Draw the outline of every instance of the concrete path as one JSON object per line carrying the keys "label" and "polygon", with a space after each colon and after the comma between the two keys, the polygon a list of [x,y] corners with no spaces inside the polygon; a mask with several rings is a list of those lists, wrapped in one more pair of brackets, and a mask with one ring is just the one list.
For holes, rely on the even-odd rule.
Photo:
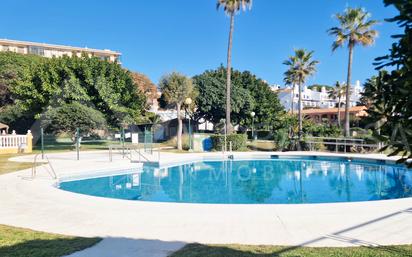
{"label": "concrete path", "polygon": [[[54,187],[55,182],[39,169],[39,177],[31,181],[29,170],[0,176],[0,223],[43,231],[71,235],[92,237],[96,235],[105,239],[98,245],[82,252],[76,253],[71,256],[164,256],[190,242],[226,244],[230,243],[251,244],[324,246],[346,246],[403,244],[412,243],[412,198],[383,201],[344,203],[287,205],[278,204],[260,205],[188,204],[178,203],[141,202],[102,198],[66,192]],[[75,161],[74,153],[48,155],[60,178],[83,176],[93,171],[102,173],[112,169],[139,169],[139,164],[133,164],[117,156],[113,162],[109,162],[107,152],[91,153],[84,153],[81,161]],[[221,153],[201,154],[169,154],[162,154],[163,166],[172,163],[189,161],[195,158],[221,158]],[[268,153],[238,153],[235,158],[261,157],[268,156]],[[26,156],[15,159],[22,161],[31,159]],[[384,158],[380,155],[371,155],[370,158]],[[356,155],[364,158],[369,156],[363,155]]]}

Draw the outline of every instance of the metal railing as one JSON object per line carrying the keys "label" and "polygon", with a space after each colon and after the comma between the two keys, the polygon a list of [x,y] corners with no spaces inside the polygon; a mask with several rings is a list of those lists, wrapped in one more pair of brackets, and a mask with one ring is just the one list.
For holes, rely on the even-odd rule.
{"label": "metal railing", "polygon": [[[47,155],[44,155],[42,157],[46,158],[47,162],[48,163],[43,163],[48,165],[49,169],[47,169],[42,165],[41,165],[48,173],[53,179],[57,179],[58,178],[56,173]],[[41,152],[40,154],[36,154],[34,158],[32,170],[32,174],[31,175],[33,180],[36,177],[37,173],[37,159],[39,155],[42,155]]]}
{"label": "metal railing", "polygon": [[326,146],[334,146],[335,153],[340,151],[338,150],[342,147],[343,148],[343,152],[346,153],[348,147],[352,147],[356,149],[363,150],[365,150],[365,148],[372,149],[376,149],[374,150],[381,148],[381,144],[372,144],[366,143],[365,139],[351,138],[347,138],[341,137],[343,138],[325,137],[305,137],[303,141],[309,145],[309,150],[313,151],[313,147],[317,144],[322,144]]}
{"label": "metal railing", "polygon": [[[156,153],[155,148],[151,148],[148,152],[147,148],[143,148],[139,145],[110,145],[109,148],[109,161],[112,162],[113,160],[113,155],[116,151],[123,156],[122,157],[122,158],[126,158],[130,160],[131,162],[134,161],[133,157],[133,153],[136,153],[138,156],[138,162],[155,162],[160,160],[160,145],[157,149],[157,155]],[[153,156],[153,159],[150,159],[149,156]]]}

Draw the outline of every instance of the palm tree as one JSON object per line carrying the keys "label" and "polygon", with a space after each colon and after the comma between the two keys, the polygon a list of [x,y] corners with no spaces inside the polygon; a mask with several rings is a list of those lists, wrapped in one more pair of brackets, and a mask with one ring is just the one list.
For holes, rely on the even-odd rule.
{"label": "palm tree", "polygon": [[340,111],[341,107],[341,100],[345,93],[346,89],[346,85],[337,81],[335,84],[335,87],[328,92],[328,94],[329,98],[333,99],[338,100],[338,110],[337,114],[338,122],[338,126],[340,129],[341,125]]}
{"label": "palm tree", "polygon": [[348,62],[346,95],[345,116],[345,125],[344,129],[346,138],[350,136],[350,118],[349,114],[350,102],[351,70],[352,69],[353,53],[354,47],[359,44],[364,46],[368,46],[373,44],[378,34],[376,30],[370,28],[378,22],[374,20],[368,20],[371,15],[362,8],[348,8],[341,14],[336,14],[336,17],[339,22],[340,27],[333,27],[327,31],[329,34],[335,36],[335,40],[332,45],[332,51],[347,44],[349,51],[349,58]]}
{"label": "palm tree", "polygon": [[313,55],[313,51],[308,52],[304,49],[298,49],[293,52],[295,52],[295,56],[290,56],[288,60],[284,61],[283,64],[289,66],[287,71],[284,74],[285,77],[284,80],[287,83],[291,83],[294,85],[298,85],[299,89],[298,88],[299,93],[298,94],[299,98],[298,102],[299,130],[298,134],[299,138],[299,141],[301,141],[302,133],[302,98],[301,94],[303,85],[306,81],[309,76],[313,75],[316,71],[316,66],[318,63],[318,61],[312,59]]}
{"label": "palm tree", "polygon": [[186,99],[193,96],[194,87],[192,79],[189,78],[181,74],[176,72],[172,72],[172,73],[164,75],[161,79],[159,83],[159,87],[161,91],[164,96],[167,103],[175,106],[177,114],[178,127],[177,130],[177,149],[182,151],[182,129],[183,127],[181,113],[181,109]]}
{"label": "palm tree", "polygon": [[252,4],[252,0],[217,0],[217,9],[223,6],[224,11],[230,18],[230,26],[229,37],[227,57],[227,71],[226,94],[226,132],[232,132],[231,119],[231,88],[231,56],[232,42],[234,26],[234,17],[242,8],[245,12],[246,8],[250,9]]}

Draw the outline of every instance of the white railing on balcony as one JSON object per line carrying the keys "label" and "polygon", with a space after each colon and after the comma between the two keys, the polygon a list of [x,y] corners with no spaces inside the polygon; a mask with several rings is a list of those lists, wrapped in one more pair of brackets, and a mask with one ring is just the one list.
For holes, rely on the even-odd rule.
{"label": "white railing on balcony", "polygon": [[0,137],[0,148],[16,148],[20,149],[28,147],[27,146],[27,135],[7,134],[1,134]]}

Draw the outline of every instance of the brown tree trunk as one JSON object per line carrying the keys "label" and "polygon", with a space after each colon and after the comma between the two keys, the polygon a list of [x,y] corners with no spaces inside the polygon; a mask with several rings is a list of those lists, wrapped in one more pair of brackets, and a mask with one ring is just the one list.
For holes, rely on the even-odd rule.
{"label": "brown tree trunk", "polygon": [[179,103],[176,104],[177,116],[178,125],[177,132],[177,148],[178,150],[182,150],[182,127],[181,110],[181,104]]}
{"label": "brown tree trunk", "polygon": [[341,128],[341,119],[340,114],[341,116],[340,112],[341,106],[341,96],[339,96],[338,99],[338,115],[337,117],[338,121],[337,119],[338,123],[338,127]]}
{"label": "brown tree trunk", "polygon": [[228,44],[227,61],[227,75],[226,96],[226,130],[227,134],[232,132],[231,119],[231,58],[232,42],[234,26],[234,13],[232,13],[230,17],[230,23],[229,40]]}
{"label": "brown tree trunk", "polygon": [[344,126],[345,137],[350,137],[350,115],[349,111],[350,105],[350,96],[351,76],[352,63],[353,55],[353,51],[354,45],[350,41],[349,46],[349,55],[348,66],[347,77],[346,92],[346,96],[345,115],[345,128]]}
{"label": "brown tree trunk", "polygon": [[301,141],[302,137],[302,119],[302,96],[301,91],[302,87],[302,83],[300,81],[299,86],[299,91],[298,95],[299,97],[298,104],[299,128],[298,136],[299,138],[299,142]]}
{"label": "brown tree trunk", "polygon": [[294,85],[292,88],[291,106],[291,112],[293,116],[294,113]]}

